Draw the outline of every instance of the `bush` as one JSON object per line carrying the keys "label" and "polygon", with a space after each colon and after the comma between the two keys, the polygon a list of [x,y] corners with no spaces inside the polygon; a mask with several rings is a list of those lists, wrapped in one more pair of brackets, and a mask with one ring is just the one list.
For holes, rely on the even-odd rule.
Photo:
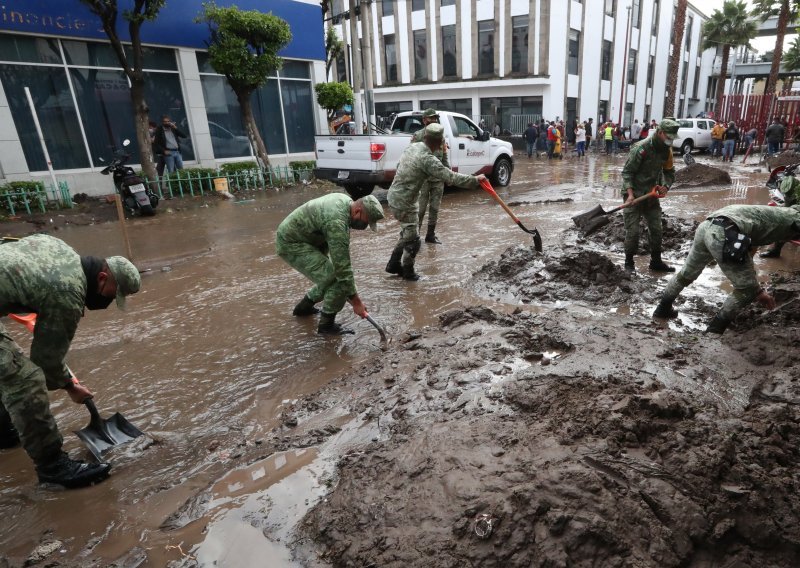
{"label": "bush", "polygon": [[14,181],[0,186],[0,208],[11,214],[13,209],[14,214],[27,213],[26,205],[31,208],[31,212],[35,211],[40,211],[47,206],[47,196],[42,182],[34,181]]}
{"label": "bush", "polygon": [[223,164],[220,168],[221,173],[226,174],[231,174],[238,173],[244,171],[257,170],[258,168],[256,161],[242,161],[240,162],[232,162]]}
{"label": "bush", "polygon": [[312,170],[316,167],[316,162],[312,159],[307,161],[293,161],[289,162],[289,167],[293,172],[295,181],[300,181],[301,179],[308,180],[312,179],[313,175]]}
{"label": "bush", "polygon": [[170,189],[173,195],[175,194],[197,192],[195,193],[214,192],[213,178],[219,177],[216,169],[206,168],[187,168],[182,170],[177,170],[169,174],[165,172],[162,185],[166,185],[168,194]]}

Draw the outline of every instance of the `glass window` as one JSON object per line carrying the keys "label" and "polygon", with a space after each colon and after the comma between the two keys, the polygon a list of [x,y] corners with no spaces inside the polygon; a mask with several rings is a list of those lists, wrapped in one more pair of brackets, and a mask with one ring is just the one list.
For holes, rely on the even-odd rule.
{"label": "glass window", "polygon": [[698,65],[695,70],[694,81],[693,85],[692,98],[698,99],[698,94],[700,79],[700,66]]}
{"label": "glass window", "polygon": [[654,0],[653,9],[653,16],[651,26],[651,35],[657,35],[659,16],[660,18],[660,0]]}
{"label": "glass window", "polygon": [[0,61],[7,61],[33,63],[45,63],[62,64],[61,57],[56,40],[52,39],[8,34],[0,34]]}
{"label": "glass window", "polygon": [[692,28],[693,24],[693,19],[690,14],[687,18],[687,23],[685,31],[685,48],[687,51],[690,49],[691,43]]}
{"label": "glass window", "polygon": [[455,5],[455,0],[441,0],[441,6],[443,7],[447,6],[451,6]]}
{"label": "glass window", "polygon": [[474,139],[478,139],[480,134],[479,128],[471,122],[463,118],[450,115],[446,115],[451,122],[451,128],[453,132],[457,132],[457,136],[470,137]]}
{"label": "glass window", "polygon": [[609,119],[609,101],[605,101],[601,100],[598,107],[598,119],[597,123],[599,128],[601,124]]}
{"label": "glass window", "polygon": [[442,26],[443,77],[453,77],[457,76],[457,56],[456,33],[456,25]]}
{"label": "glass window", "polygon": [[347,72],[345,59],[344,50],[343,50],[338,53],[336,60],[336,77],[339,82],[347,82]]}
{"label": "glass window", "polygon": [[616,1],[617,0],[605,0],[605,13],[610,16],[615,16]]}
{"label": "glass window", "polygon": [[395,11],[394,10],[394,0],[382,0],[381,4],[382,6],[382,12],[383,16],[389,16],[394,15]]}
{"label": "glass window", "polygon": [[241,111],[236,96],[224,77],[220,76],[202,76],[201,80],[213,151],[215,158],[229,158],[242,157],[251,155],[250,144],[241,120]]}
{"label": "glass window", "polygon": [[413,32],[415,75],[415,80],[424,80],[428,79],[427,59],[427,41],[426,30],[417,30]]}
{"label": "glass window", "polygon": [[395,38],[394,34],[384,36],[385,54],[386,80],[388,82],[398,82],[398,77],[397,60],[396,53]]}
{"label": "glass window", "polygon": [[610,80],[611,70],[612,46],[612,42],[604,40],[602,48],[601,67],[601,80]]}
{"label": "glass window", "polygon": [[421,115],[412,115],[408,116],[398,117],[392,125],[392,132],[413,133],[424,128],[422,121]]}
{"label": "glass window", "polygon": [[[120,64],[116,54],[110,44],[94,42],[87,42],[68,40],[61,40],[68,65],[83,66],[112,67],[119,68]],[[168,70],[177,70],[177,61],[173,50],[143,46],[143,69]],[[125,45],[124,47],[128,60],[132,64],[133,59],[131,46]]]}
{"label": "glass window", "polygon": [[[186,110],[181,89],[180,79],[177,74],[152,72],[145,72],[145,99],[150,109],[151,119],[158,122],[162,115],[167,114],[188,137],[180,139],[181,153],[184,160],[194,160],[195,156],[188,121]],[[129,96],[128,101],[128,115],[133,119]],[[134,135],[131,139],[132,145],[135,141]]]}
{"label": "glass window", "polygon": [[424,10],[425,8],[425,0],[412,0],[411,5],[412,3],[412,11]]}
{"label": "glass window", "polygon": [[281,78],[306,79],[310,79],[309,63],[298,61],[284,60],[282,67],[278,73]]}
{"label": "glass window", "polygon": [[528,26],[529,16],[517,16],[512,18],[512,36],[511,71],[517,73],[528,73]]}
{"label": "glass window", "polygon": [[654,56],[649,56],[648,68],[647,85],[648,88],[652,88],[654,79]]}
{"label": "glass window", "polygon": [[[281,103],[278,88],[278,81],[270,78],[267,83],[254,92],[251,99],[256,123],[259,128],[269,154],[277,154],[286,153],[286,146],[284,138],[283,122],[281,115]],[[308,134],[313,136],[314,128]]]}
{"label": "glass window", "polygon": [[627,84],[634,84],[635,80],[637,57],[637,51],[630,48],[628,57],[627,76]]}
{"label": "glass window", "polygon": [[210,61],[210,57],[208,52],[201,51],[197,51],[196,56],[198,67],[200,73],[216,73],[216,72],[211,65]]}
{"label": "glass window", "polygon": [[315,132],[314,115],[314,107],[310,82],[281,80],[281,93],[283,101],[283,112],[286,125],[286,134],[290,153],[305,152],[314,152],[314,136]]}
{"label": "glass window", "polygon": [[472,107],[472,103],[471,99],[449,99],[445,100],[420,100],[420,108],[433,108],[442,111],[447,111],[460,113],[468,116],[471,115]]}
{"label": "glass window", "polygon": [[480,116],[486,123],[487,127],[491,128],[496,124],[500,125],[502,131],[520,134],[524,131],[528,122],[537,121],[541,118],[543,106],[542,97],[489,97],[480,99]]}
{"label": "glass window", "polygon": [[495,70],[494,63],[494,20],[478,21],[478,27],[479,63],[478,73],[482,75],[494,74]]}
{"label": "glass window", "polygon": [[579,74],[579,62],[580,40],[580,32],[573,30],[569,30],[569,49],[567,67],[568,65],[568,74],[575,75]]}
{"label": "glass window", "polygon": [[641,0],[633,0],[632,11],[632,26],[635,28],[641,28]]}
{"label": "glass window", "polygon": [[29,87],[54,170],[90,167],[64,69],[38,66],[0,65],[0,76],[21,143],[28,167],[30,171],[46,171],[47,166],[36,131],[32,126],[32,117],[24,90],[24,85]]}

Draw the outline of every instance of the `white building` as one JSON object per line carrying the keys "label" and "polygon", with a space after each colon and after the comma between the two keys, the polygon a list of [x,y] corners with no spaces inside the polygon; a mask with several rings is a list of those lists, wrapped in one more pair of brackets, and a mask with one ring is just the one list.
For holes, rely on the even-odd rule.
{"label": "white building", "polygon": [[[678,47],[681,61],[676,92],[676,109],[664,110],[668,63],[671,50],[675,4],[674,0],[375,0],[332,0],[332,12],[335,17],[358,2],[371,22],[371,58],[373,63],[375,114],[381,117],[394,112],[432,107],[460,112],[518,133],[530,117],[594,119],[596,123],[608,119],[628,125],[636,118],[640,120],[668,116],[693,116],[712,107],[716,80],[711,77],[715,50],[699,51],[701,27],[706,18],[691,3],[687,9],[684,38]],[[333,18],[339,36],[350,44],[350,26],[347,20]],[[334,79],[346,77],[343,57],[332,70]],[[366,44],[360,24],[361,45]]]}

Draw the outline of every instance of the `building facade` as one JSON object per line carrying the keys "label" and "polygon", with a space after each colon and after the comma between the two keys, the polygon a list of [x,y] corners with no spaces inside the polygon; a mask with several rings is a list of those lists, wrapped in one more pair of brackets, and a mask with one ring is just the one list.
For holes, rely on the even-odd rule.
{"label": "building facade", "polygon": [[[576,119],[612,120],[628,126],[633,121],[673,115],[690,117],[711,108],[715,83],[711,76],[715,50],[700,51],[701,29],[705,17],[689,3],[682,44],[676,47],[680,60],[675,109],[664,110],[668,61],[672,50],[675,7],[674,0],[378,0],[367,4],[362,0],[333,0],[332,11],[334,16],[360,5],[360,10],[368,10],[372,65],[374,69],[374,109],[378,119],[394,112],[432,107],[460,112],[518,135],[532,117]],[[350,45],[350,25],[345,19],[333,18],[338,34]],[[335,79],[348,75],[349,61],[341,57],[333,74]],[[365,30],[359,27],[362,46]]]}
{"label": "building facade", "polygon": [[[99,194],[111,192],[108,177],[95,175],[107,164],[113,148],[127,138],[133,163],[139,157],[129,83],[97,18],[77,0],[5,0],[0,8],[0,180],[49,179],[47,166],[25,92],[28,87],[57,179],[67,181],[72,191]],[[203,9],[201,0],[168,1],[155,21],[142,24],[147,103],[156,124],[167,113],[189,137],[181,142],[185,166],[215,167],[225,161],[248,159],[253,155],[240,117],[240,106],[227,81],[210,67],[206,48],[208,26],[193,22]],[[284,67],[253,95],[253,109],[271,159],[277,164],[314,158],[314,135],[326,117],[314,100],[313,83],[324,80],[325,58],[321,7],[313,0],[218,0],[217,4],[274,13],[290,23],[293,39],[282,52]],[[127,24],[120,15],[117,29],[123,41],[127,41]]]}

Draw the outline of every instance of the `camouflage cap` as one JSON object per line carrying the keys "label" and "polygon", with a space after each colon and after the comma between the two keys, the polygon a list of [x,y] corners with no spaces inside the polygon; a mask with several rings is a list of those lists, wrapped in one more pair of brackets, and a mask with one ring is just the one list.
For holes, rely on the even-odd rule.
{"label": "camouflage cap", "polygon": [[444,133],[444,129],[442,125],[437,123],[426,125],[424,133],[424,137],[436,140],[442,140]]}
{"label": "camouflage cap", "polygon": [[673,118],[669,117],[663,119],[658,126],[658,130],[665,133],[669,139],[673,139],[678,135],[679,123]]}
{"label": "camouflage cap", "polygon": [[438,117],[438,113],[435,109],[431,108],[430,108],[423,110],[422,116],[425,117]]}
{"label": "camouflage cap", "polygon": [[373,231],[377,231],[377,221],[385,218],[383,209],[377,198],[371,195],[368,195],[360,199],[367,214],[369,221],[369,226]]}
{"label": "camouflage cap", "polygon": [[119,256],[114,256],[105,259],[110,271],[114,277],[117,287],[116,301],[118,308],[125,309],[125,296],[139,292],[141,282],[140,274],[138,270],[130,261],[123,257]]}

